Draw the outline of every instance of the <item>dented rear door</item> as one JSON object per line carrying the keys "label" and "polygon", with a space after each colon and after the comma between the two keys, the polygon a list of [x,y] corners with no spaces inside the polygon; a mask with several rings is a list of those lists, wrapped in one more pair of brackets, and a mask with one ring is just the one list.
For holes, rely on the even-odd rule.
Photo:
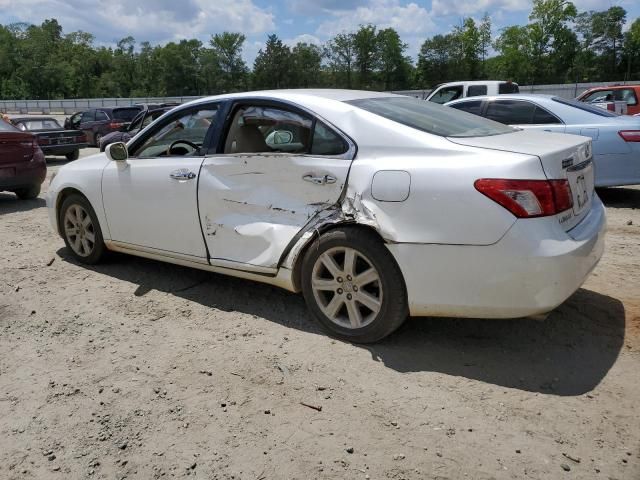
{"label": "dented rear door", "polygon": [[275,273],[281,256],[291,241],[316,213],[337,204],[345,185],[351,161],[347,158],[279,153],[239,153],[208,156],[203,163],[200,175],[198,195],[200,218],[211,261],[215,265],[267,273]]}

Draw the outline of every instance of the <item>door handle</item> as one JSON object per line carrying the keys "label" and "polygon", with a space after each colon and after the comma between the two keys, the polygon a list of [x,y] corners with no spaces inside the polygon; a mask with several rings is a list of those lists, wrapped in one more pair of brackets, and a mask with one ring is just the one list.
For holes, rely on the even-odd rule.
{"label": "door handle", "polygon": [[337,181],[336,177],[329,175],[318,176],[313,174],[307,174],[302,177],[303,180],[316,184],[320,185],[331,184],[335,183]]}
{"label": "door handle", "polygon": [[196,178],[196,173],[192,172],[187,169],[177,169],[179,170],[172,171],[169,176],[173,179],[180,180],[190,180]]}

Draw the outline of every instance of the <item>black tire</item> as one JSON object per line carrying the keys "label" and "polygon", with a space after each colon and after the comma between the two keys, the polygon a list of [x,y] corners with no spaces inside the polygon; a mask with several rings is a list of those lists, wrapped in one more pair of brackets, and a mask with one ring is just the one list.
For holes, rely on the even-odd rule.
{"label": "black tire", "polygon": [[39,195],[41,190],[41,185],[37,184],[26,188],[22,188],[14,191],[16,195],[17,195],[19,199],[24,200],[36,199]]}
{"label": "black tire", "polygon": [[100,141],[103,135],[98,132],[96,132],[94,136],[94,139],[95,147],[100,147]]}
{"label": "black tire", "polygon": [[72,161],[77,160],[79,157],[79,149],[78,149],[66,154],[65,157],[68,159],[66,160]]}
{"label": "black tire", "polygon": [[[319,236],[307,250],[303,259],[301,275],[301,286],[308,307],[315,318],[331,335],[340,339],[356,343],[371,343],[379,341],[393,332],[408,318],[407,294],[403,276],[394,258],[374,234],[358,227],[340,227]],[[362,261],[368,262],[367,268],[373,267],[378,275],[376,283],[381,299],[378,313],[369,312],[368,322],[361,327],[346,327],[333,320],[323,312],[316,295],[325,292],[313,291],[312,282],[316,262],[325,253],[339,252],[343,248],[355,250],[359,256],[357,262]],[[352,291],[357,283],[356,267],[354,267],[354,281],[340,293]],[[345,302],[340,311],[347,312],[347,303]],[[330,291],[331,298],[338,293]],[[360,286],[361,292],[365,287]],[[357,308],[361,312],[363,307]],[[346,257],[344,261],[346,270]],[[358,294],[354,292],[354,298]]]}
{"label": "black tire", "polygon": [[[94,210],[86,198],[78,194],[73,194],[65,198],[58,213],[58,217],[61,233],[67,247],[74,259],[81,263],[88,264],[96,264],[100,262],[105,255],[106,249],[98,220]],[[87,255],[82,255],[78,253],[72,244],[72,239],[75,239],[75,235],[71,236],[67,234],[67,223],[65,219],[68,210],[78,205],[90,218],[91,228],[87,228],[87,232],[92,233],[94,238],[92,247]]]}

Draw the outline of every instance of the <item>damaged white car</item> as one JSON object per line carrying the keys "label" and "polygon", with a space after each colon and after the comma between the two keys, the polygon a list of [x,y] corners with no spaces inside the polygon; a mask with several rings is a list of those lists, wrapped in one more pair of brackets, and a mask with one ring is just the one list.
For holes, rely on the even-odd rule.
{"label": "damaged white car", "polygon": [[273,284],[295,292],[302,291],[313,316],[334,336],[356,342],[374,342],[393,332],[409,315],[508,318],[531,316],[551,311],[578,289],[603,254],[605,209],[594,191],[591,143],[586,137],[518,130],[454,109],[397,95],[343,90],[287,90],[225,95],[198,100],[174,109],[151,124],[127,144],[110,144],[105,152],[63,166],[50,185],[47,201],[53,226],[78,262],[97,263],[108,249]]}

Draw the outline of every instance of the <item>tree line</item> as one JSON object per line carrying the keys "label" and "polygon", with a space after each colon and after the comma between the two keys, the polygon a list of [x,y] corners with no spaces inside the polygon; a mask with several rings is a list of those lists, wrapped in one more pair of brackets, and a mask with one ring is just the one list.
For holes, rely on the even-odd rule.
{"label": "tree line", "polygon": [[415,62],[407,53],[408,47],[395,29],[362,24],[356,31],[337,34],[322,45],[300,42],[290,47],[274,34],[268,36],[265,46],[259,51],[251,69],[242,57],[246,36],[237,32],[225,32],[212,35],[207,43],[192,38],[157,46],[145,41],[139,43],[131,36],[121,39],[114,47],[96,46],[93,34],[81,31],[66,33],[56,19],[45,20],[41,25],[18,24],[0,25],[0,99],[36,99],[205,95],[253,89],[322,87],[382,90],[425,89],[447,80],[508,79],[524,84],[583,82],[640,78],[640,19],[636,18],[625,33],[626,11],[618,5],[605,10],[578,12],[574,4],[565,0],[534,0],[528,24],[509,26],[494,33],[489,15],[477,21],[468,16],[448,33],[424,40]]}

